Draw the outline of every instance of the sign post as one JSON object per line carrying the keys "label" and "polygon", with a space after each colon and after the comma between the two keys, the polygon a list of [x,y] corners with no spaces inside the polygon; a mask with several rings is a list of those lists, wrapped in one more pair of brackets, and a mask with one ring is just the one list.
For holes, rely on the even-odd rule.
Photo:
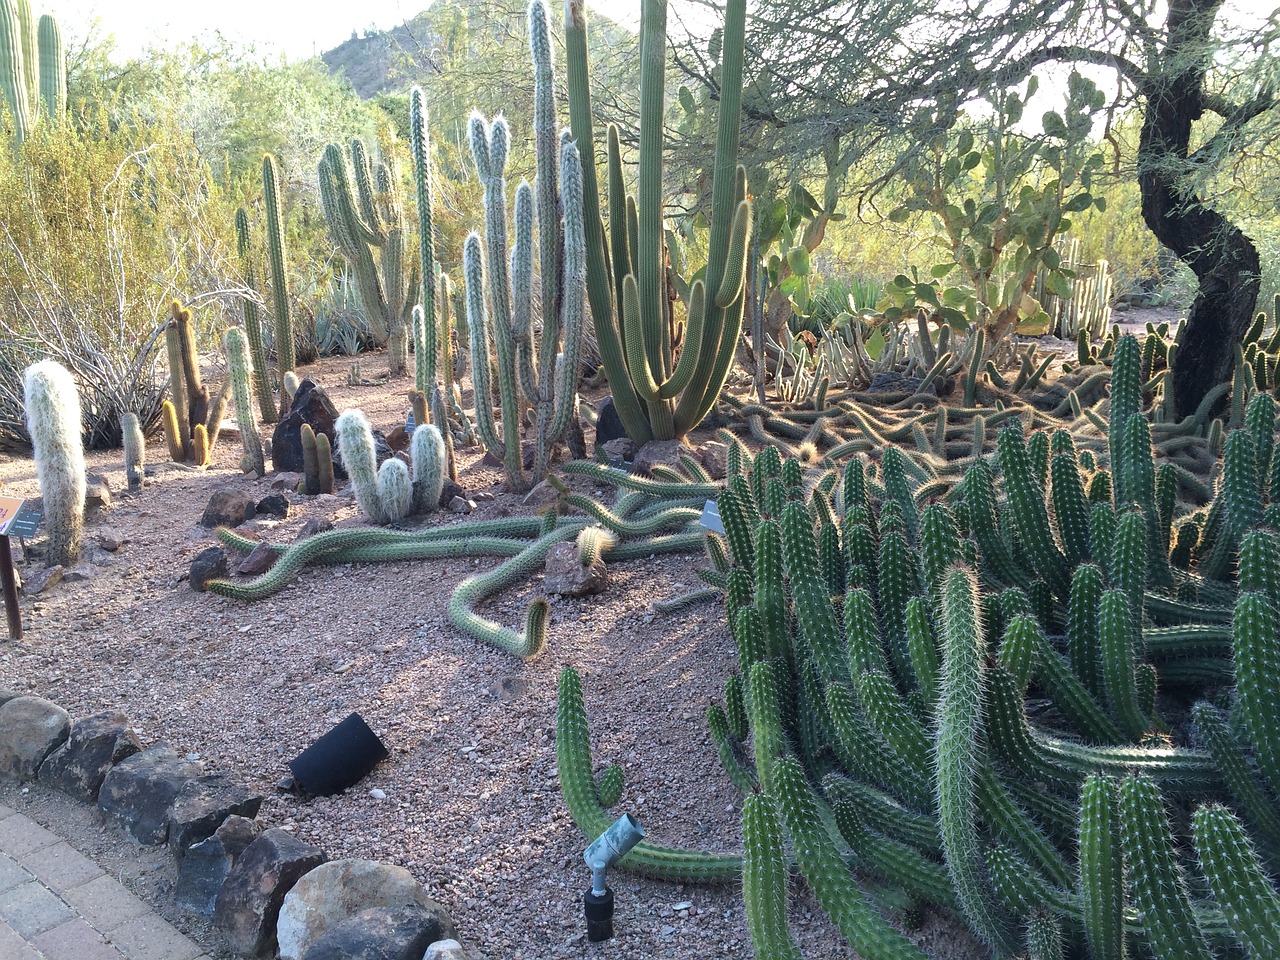
{"label": "sign post", "polygon": [[18,598],[17,579],[12,557],[10,537],[9,533],[23,505],[23,499],[8,497],[0,497],[0,585],[3,589],[3,596],[10,640],[19,641],[22,637],[22,624]]}

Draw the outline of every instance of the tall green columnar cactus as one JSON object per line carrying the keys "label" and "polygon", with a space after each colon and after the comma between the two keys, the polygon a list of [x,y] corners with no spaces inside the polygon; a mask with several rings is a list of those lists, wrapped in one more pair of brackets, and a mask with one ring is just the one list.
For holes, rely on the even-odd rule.
{"label": "tall green columnar cactus", "polygon": [[802,955],[791,935],[786,916],[787,874],[781,826],[769,795],[751,792],[744,801],[742,825],[744,849],[743,890],[748,926],[756,955],[774,960],[801,960]]}
{"label": "tall green columnar cactus", "polygon": [[128,488],[131,493],[141,490],[145,469],[145,441],[136,413],[128,412],[121,416],[122,441]]}
{"label": "tall green columnar cactus", "polygon": [[409,323],[419,294],[417,278],[405,276],[406,230],[397,176],[386,162],[372,163],[364,143],[356,137],[351,143],[350,161],[339,144],[328,145],[318,167],[322,205],[331,236],[352,267],[362,305],[375,337],[387,343],[390,375],[403,376],[406,372]]}
{"label": "tall green columnar cactus", "polygon": [[244,298],[244,323],[260,412],[264,423],[276,423],[278,413],[270,373],[267,363],[258,304],[254,298],[257,294],[256,272],[251,253],[248,218],[244,208],[238,208],[236,214],[237,247],[245,277],[245,283],[252,295]]}
{"label": "tall green columnar cactus", "polygon": [[1196,848],[1203,871],[1232,931],[1245,946],[1251,960],[1262,960],[1276,956],[1280,946],[1280,900],[1240,822],[1229,810],[1217,803],[1198,808],[1193,817],[1192,824]]}
{"label": "tall green columnar cactus", "polygon": [[[263,160],[264,201],[267,215],[267,245],[272,278],[273,304],[275,327],[275,343],[280,377],[294,369],[295,361],[293,330],[285,267],[286,255],[282,204],[276,160],[271,154],[265,154]],[[282,407],[287,408],[289,400],[281,384],[280,393]]]}
{"label": "tall green columnar cactus", "polygon": [[45,360],[28,367],[24,379],[24,404],[44,508],[44,524],[48,537],[45,566],[72,566],[80,559],[82,548],[84,503],[86,491],[85,465],[82,445],[80,403],[73,377],[64,367],[52,360]]}
{"label": "tall green columnar cactus", "polygon": [[60,123],[66,112],[67,102],[67,90],[65,50],[58,21],[49,14],[40,16],[38,27],[39,77],[38,82],[41,107],[45,115],[56,123]]}
{"label": "tall green columnar cactus", "polygon": [[432,211],[433,202],[430,160],[430,140],[428,114],[424,94],[420,87],[414,86],[410,94],[410,145],[413,159],[418,219],[421,280],[421,323],[415,313],[415,388],[429,396],[436,381],[436,369],[440,340],[449,338],[450,332],[447,328],[441,330],[437,314],[436,293],[434,221]]}
{"label": "tall green columnar cactus", "polygon": [[638,218],[629,273],[617,239],[627,233],[620,221],[628,204],[618,193],[621,173],[611,169],[609,206],[616,264],[611,266],[604,237],[595,164],[586,34],[586,5],[578,0],[566,0],[566,48],[571,127],[585,162],[584,192],[588,290],[598,343],[617,409],[628,433],[635,441],[680,438],[696,426],[714,406],[729,370],[743,320],[745,266],[752,220],[751,203],[745,196],[745,179],[737,167],[740,126],[746,0],[728,0],[721,47],[720,101],[710,217],[711,231],[705,280],[691,286],[682,351],[677,361],[673,354],[666,300],[662,186],[662,129],[665,94],[666,0],[643,0],[641,14],[641,78],[639,190],[634,206]]}
{"label": "tall green columnar cactus", "polygon": [[17,2],[13,0],[0,0],[0,90],[12,124],[15,145],[20,146],[28,135],[31,119],[31,112],[26,81],[28,71],[23,42],[23,26]]}
{"label": "tall green columnar cactus", "polygon": [[261,477],[265,472],[264,453],[254,414],[250,383],[251,371],[250,351],[245,332],[238,328],[232,327],[225,333],[223,340],[224,351],[227,361],[244,453],[248,463],[256,476]]}

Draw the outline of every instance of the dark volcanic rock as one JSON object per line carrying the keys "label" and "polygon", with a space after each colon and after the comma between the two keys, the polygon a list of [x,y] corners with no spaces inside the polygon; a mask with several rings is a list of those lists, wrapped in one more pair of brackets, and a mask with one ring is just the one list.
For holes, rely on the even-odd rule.
{"label": "dark volcanic rock", "polygon": [[235,862],[217,897],[213,919],[233,952],[251,957],[270,956],[276,948],[276,922],[285,896],[301,876],[328,859],[320,848],[299,840],[284,830],[273,828],[266,831],[249,845]]}
{"label": "dark volcanic rock", "polygon": [[156,845],[164,843],[168,837],[170,809],[185,784],[204,772],[200,763],[183,760],[168,745],[160,744],[126,758],[106,774],[100,790],[98,804],[104,815],[112,819],[141,845]]}
{"label": "dark volcanic rock", "polygon": [[310,425],[316,434],[324,433],[329,439],[336,458],[337,446],[334,427],[338,411],[323,389],[310,378],[304,378],[295,393],[288,414],[280,420],[273,432],[271,449],[273,468],[277,471],[303,472],[304,466],[301,436],[301,426],[305,423]]}
{"label": "dark volcanic rock", "polygon": [[169,811],[169,846],[180,858],[191,845],[209,838],[229,816],[234,815],[249,819],[255,818],[264,798],[249,789],[233,782],[224,774],[211,774],[187,781],[179,791]]}
{"label": "dark volcanic rock", "polygon": [[228,488],[223,488],[214,492],[207,504],[200,521],[201,526],[212,529],[223,526],[234,528],[254,517],[256,512],[255,504],[252,498],[245,492]]}
{"label": "dark volcanic rock", "polygon": [[600,402],[597,413],[595,444],[597,449],[612,440],[627,437],[625,429],[615,407],[612,397],[608,396]]}
{"label": "dark volcanic rock", "polygon": [[191,845],[182,858],[175,887],[175,900],[180,907],[212,919],[218,894],[237,858],[262,833],[262,826],[255,820],[233,815],[228,817],[211,837]]}
{"label": "dark volcanic rock", "polygon": [[431,944],[452,934],[452,926],[442,909],[433,910],[418,903],[410,903],[399,907],[377,907],[361,911],[330,928],[301,955],[300,960],[419,960]]}
{"label": "dark volcanic rock", "polygon": [[283,494],[273,492],[259,501],[255,507],[256,514],[284,519],[290,515],[290,504]]}
{"label": "dark volcanic rock", "polygon": [[205,592],[209,581],[226,577],[229,572],[229,565],[226,553],[221,547],[209,547],[198,554],[192,560],[189,573],[189,581],[193,590],[197,592]]}
{"label": "dark volcanic rock", "polygon": [[141,744],[132,730],[124,713],[108,711],[95,714],[74,722],[68,740],[45,760],[39,771],[39,781],[90,804],[96,801],[103,780],[112,767],[141,750]]}

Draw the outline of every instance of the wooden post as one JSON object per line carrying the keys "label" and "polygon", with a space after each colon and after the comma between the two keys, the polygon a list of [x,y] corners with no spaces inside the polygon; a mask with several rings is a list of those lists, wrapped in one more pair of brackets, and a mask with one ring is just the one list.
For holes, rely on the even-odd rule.
{"label": "wooden post", "polygon": [[17,579],[12,557],[10,536],[0,534],[0,582],[3,588],[3,595],[10,640],[17,641],[22,640],[22,622],[18,599]]}

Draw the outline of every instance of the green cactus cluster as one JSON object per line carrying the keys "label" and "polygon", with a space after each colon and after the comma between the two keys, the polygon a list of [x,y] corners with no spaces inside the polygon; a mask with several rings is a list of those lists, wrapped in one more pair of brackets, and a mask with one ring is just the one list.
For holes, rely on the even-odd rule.
{"label": "green cactus cluster", "polygon": [[190,310],[174,300],[170,309],[171,319],[165,324],[164,333],[169,369],[169,397],[162,406],[162,422],[171,458],[175,462],[206,466],[210,463],[214,446],[218,440],[232,385],[231,377],[215,395],[203,382],[200,369],[195,328]]}
{"label": "green cactus cluster", "polygon": [[[1273,688],[1280,669],[1280,544],[1271,497],[1277,496],[1274,403],[1266,393],[1251,398],[1239,429],[1226,433],[1220,488],[1202,505],[1160,476],[1144,401],[1141,344],[1122,337],[1114,347],[1113,430],[1100,456],[1087,457],[1071,434],[1049,434],[1011,416],[998,432],[996,456],[975,459],[957,483],[941,487],[912,459],[887,448],[879,462],[855,458],[841,470],[802,467],[767,447],[753,458],[739,443],[718,502],[725,533],[705,579],[720,583],[739,668],[707,720],[728,778],[745,794],[742,865],[748,929],[760,956],[798,956],[786,918],[787,866],[797,869],[837,928],[862,956],[923,956],[867,898],[868,883],[891,884],[915,905],[950,913],[998,956],[1272,957],[1280,940],[1280,893],[1272,879],[1280,866],[1280,720]],[[606,823],[591,782],[579,680],[567,670],[561,681],[562,776],[569,810],[590,837]],[[684,879],[722,880],[736,864],[720,855],[664,850],[661,857],[625,863],[644,873]]]}
{"label": "green cactus cluster", "polygon": [[[412,315],[420,293],[417,266],[408,256],[408,238],[398,172],[389,160],[374,162],[363,140],[354,138],[348,152],[338,143],[328,145],[319,163],[318,174],[323,211],[331,235],[354,272],[358,294],[375,339],[387,345],[390,376],[399,377],[406,375]],[[423,235],[431,236],[429,213]],[[421,363],[430,351],[421,349]],[[435,266],[428,260],[428,270]]]}
{"label": "green cactus cluster", "polygon": [[[508,236],[506,167],[511,133],[502,116],[490,122],[476,112],[469,123],[470,148],[484,192],[484,231],[467,237],[463,257],[477,432],[488,451],[503,462],[509,488],[520,493],[546,477],[555,444],[580,433],[577,387],[586,314],[588,212],[584,200],[584,169],[578,146],[557,129],[551,38],[546,3],[536,0],[529,7],[530,44],[535,78],[534,142],[538,169],[534,187],[524,182],[515,190],[511,240]],[[520,433],[526,407],[532,410],[535,427],[531,475],[526,473]],[[535,224],[540,296],[534,297]],[[535,302],[541,305],[540,332],[535,323]],[[495,405],[501,409],[501,429],[492,417]],[[490,378],[491,366],[497,381],[495,394]]]}
{"label": "green cactus cluster", "polygon": [[29,0],[0,0],[0,104],[7,114],[14,144],[20,147],[37,121],[42,117],[56,123],[61,123],[67,108],[66,52],[57,19],[46,13],[36,20]]}
{"label": "green cactus cluster", "polygon": [[629,436],[639,444],[652,439],[682,438],[702,421],[716,404],[732,363],[742,325],[746,292],[745,275],[753,221],[752,202],[746,194],[744,171],[737,163],[741,116],[746,0],[728,2],[720,44],[718,125],[710,212],[711,229],[705,276],[687,285],[688,296],[676,304],[667,298],[667,255],[664,225],[662,152],[666,77],[667,4],[661,0],[645,0],[641,3],[639,153],[638,192],[632,198],[624,188],[618,132],[612,125],[607,133],[608,236],[597,181],[587,42],[586,4],[566,4],[565,43],[571,129],[582,153],[587,290],[601,356],[618,413]]}

